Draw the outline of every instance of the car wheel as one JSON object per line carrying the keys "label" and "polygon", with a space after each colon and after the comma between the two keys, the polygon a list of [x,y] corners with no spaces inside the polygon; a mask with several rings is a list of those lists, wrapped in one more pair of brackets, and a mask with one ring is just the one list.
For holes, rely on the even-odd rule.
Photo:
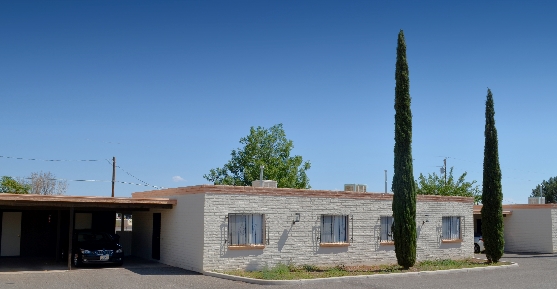
{"label": "car wheel", "polygon": [[474,244],[474,253],[480,253],[480,248],[478,244]]}

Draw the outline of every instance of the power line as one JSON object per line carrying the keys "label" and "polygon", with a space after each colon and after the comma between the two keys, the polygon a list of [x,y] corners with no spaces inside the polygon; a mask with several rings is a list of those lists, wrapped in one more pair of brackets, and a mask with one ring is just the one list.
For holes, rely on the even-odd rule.
{"label": "power line", "polygon": [[16,157],[6,156],[0,156],[0,158],[12,159],[21,160],[39,161],[54,162],[95,162],[100,160],[73,160],[55,159],[47,159],[29,158]]}
{"label": "power line", "polygon": [[[525,173],[537,175],[546,175],[546,173],[543,173],[538,171],[534,171],[518,169],[509,167],[504,167],[506,168],[503,170],[503,174],[507,171],[513,171],[519,173]],[[438,157],[442,157],[446,159],[451,159],[465,162],[477,165],[482,168],[483,168],[483,162],[473,161],[468,160],[460,158],[451,157],[445,156],[436,156]],[[519,177],[511,177],[507,176],[504,174],[502,179],[509,180],[516,180],[530,182],[538,182],[534,180],[533,181],[534,177],[527,178]],[[466,170],[466,172],[471,173],[477,173],[481,174],[483,172],[473,169],[471,170]]]}
{"label": "power line", "polygon": [[[157,186],[153,186],[146,182],[140,179],[128,172],[119,166],[117,165],[115,166],[130,176],[134,178],[140,182],[143,183],[144,186],[154,187],[158,187]],[[107,158],[106,161],[111,165],[112,165],[112,161],[111,163]]]}
{"label": "power line", "polygon": [[85,139],[88,141],[93,142],[97,142],[109,144],[115,144],[119,145],[122,143],[118,142],[104,141],[100,141],[89,139]]}
{"label": "power line", "polygon": [[[19,160],[35,161],[54,162],[97,162],[101,160],[81,160],[59,159],[51,159],[29,158],[20,157],[6,156],[1,156],[0,154],[0,158]],[[165,187],[154,186],[136,177],[119,166],[116,166],[130,176],[142,183],[143,184],[132,183],[130,182],[116,181],[116,183],[135,185],[155,188],[159,189],[163,189]],[[51,179],[54,180],[77,181],[80,182],[111,182],[113,181],[95,180],[88,180],[84,179],[78,180],[56,179]],[[107,159],[106,159],[109,164],[113,164]]]}
{"label": "power line", "polygon": [[[530,170],[518,169],[506,166],[505,167],[505,171],[507,170],[511,170],[513,171],[526,173],[537,174],[541,175],[544,174],[548,174],[543,172]],[[436,156],[439,157],[443,157],[447,159],[451,159],[465,162],[477,165],[483,168],[483,162],[473,161],[468,160],[460,158],[440,156]]]}
{"label": "power line", "polygon": [[[50,179],[48,180],[63,181],[67,181],[86,182],[112,182],[112,180],[96,180],[78,179],[74,180],[64,179]],[[117,183],[128,184],[133,185],[149,187],[151,187],[159,189],[164,189],[165,187],[154,186],[150,185],[141,184],[128,182],[118,181],[115,182]]]}

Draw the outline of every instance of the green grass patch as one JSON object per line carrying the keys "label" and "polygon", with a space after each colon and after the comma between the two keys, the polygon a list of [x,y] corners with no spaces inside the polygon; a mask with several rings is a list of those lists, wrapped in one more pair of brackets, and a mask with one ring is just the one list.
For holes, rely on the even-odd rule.
{"label": "green grass patch", "polygon": [[364,275],[381,274],[411,272],[430,271],[454,269],[506,265],[512,264],[508,262],[489,263],[485,260],[473,259],[466,259],[458,260],[444,259],[442,260],[424,261],[416,263],[415,266],[406,270],[402,267],[395,264],[387,265],[376,265],[372,266],[366,265],[350,266],[346,266],[342,264],[335,266],[324,267],[307,264],[298,266],[293,264],[279,264],[271,268],[266,266],[262,270],[256,271],[246,271],[242,270],[226,271],[223,273],[237,276],[268,280],[288,280],[309,279],[335,277]]}

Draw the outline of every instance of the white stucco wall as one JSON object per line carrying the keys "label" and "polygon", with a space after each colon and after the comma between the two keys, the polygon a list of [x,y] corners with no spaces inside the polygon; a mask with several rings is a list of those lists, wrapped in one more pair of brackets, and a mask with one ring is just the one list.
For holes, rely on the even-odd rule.
{"label": "white stucco wall", "polygon": [[525,252],[548,253],[554,252],[554,242],[556,235],[554,228],[555,220],[556,219],[553,215],[553,210],[549,208],[531,209],[520,209],[512,208],[512,215],[507,215],[504,219],[504,229],[505,251],[510,252]]}
{"label": "white stucco wall", "polygon": [[133,235],[133,231],[123,231],[125,232],[119,231],[114,232],[120,236],[119,242],[122,247],[124,251],[124,256],[128,256],[133,255],[132,240]]}
{"label": "white stucco wall", "polygon": [[[205,197],[203,263],[203,270],[257,269],[267,265],[271,267],[279,263],[312,264],[319,265],[392,263],[396,261],[394,245],[379,245],[380,229],[380,216],[392,216],[391,200],[356,199],[350,198],[230,194],[206,193]],[[472,203],[452,202],[417,202],[417,220],[418,239],[417,260],[432,259],[473,257],[473,228]],[[262,213],[266,214],[269,243],[264,249],[240,250],[229,250],[226,243],[228,222],[225,217],[229,213]],[[349,237],[353,237],[353,242],[347,247],[320,247],[317,238],[320,233],[320,218],[322,214],[349,215],[353,216]],[[442,216],[462,216],[463,241],[459,243],[441,243]],[[295,213],[301,213],[300,223],[292,224]]]}
{"label": "white stucco wall", "polygon": [[551,234],[553,242],[553,253],[557,252],[557,209],[551,209],[551,225],[552,223],[551,230]]}
{"label": "white stucco wall", "polygon": [[196,271],[203,271],[203,254],[204,222],[203,218],[204,214],[204,194],[189,194],[169,197],[177,200],[177,205],[172,209],[152,209],[147,212],[134,212],[133,243],[133,249],[134,255],[151,260],[152,246],[153,218],[153,213],[161,213],[160,259],[159,262],[173,266]]}
{"label": "white stucco wall", "polygon": [[78,230],[83,229],[91,229],[92,225],[92,221],[93,217],[92,218],[92,213],[75,213],[74,228],[74,229]]}

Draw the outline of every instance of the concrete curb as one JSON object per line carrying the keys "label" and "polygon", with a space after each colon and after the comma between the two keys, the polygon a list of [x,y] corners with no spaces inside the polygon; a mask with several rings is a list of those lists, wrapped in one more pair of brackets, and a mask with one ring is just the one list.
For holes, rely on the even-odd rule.
{"label": "concrete curb", "polygon": [[324,278],[310,279],[284,280],[266,280],[243,277],[208,271],[203,272],[204,275],[208,276],[254,284],[263,285],[281,285],[304,284],[315,284],[331,282],[339,282],[343,280],[368,279],[383,278],[409,277],[423,275],[433,275],[457,273],[481,271],[486,270],[504,269],[515,268],[520,266],[512,261],[510,265],[505,265],[482,267],[476,267],[459,269],[455,269],[431,271],[410,272],[402,273],[391,273],[367,275],[349,276]]}
{"label": "concrete curb", "polygon": [[34,273],[38,274],[53,273],[60,273],[69,272],[69,270],[45,270],[41,271],[37,270],[38,271],[20,271],[4,272],[0,272],[0,275],[4,275],[21,274],[30,274]]}

